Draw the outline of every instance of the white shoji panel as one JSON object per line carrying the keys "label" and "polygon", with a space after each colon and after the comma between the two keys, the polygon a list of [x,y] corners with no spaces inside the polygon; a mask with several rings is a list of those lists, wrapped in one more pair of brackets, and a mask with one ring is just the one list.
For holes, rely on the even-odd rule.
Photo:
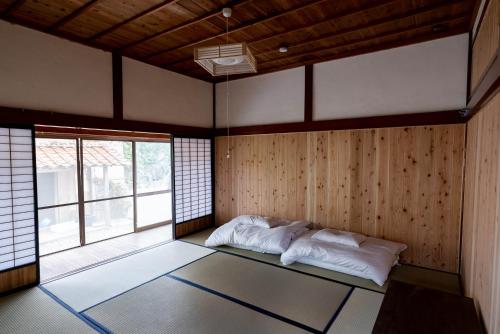
{"label": "white shoji panel", "polygon": [[28,129],[6,128],[0,128],[0,271],[11,269],[23,265],[36,262],[35,227],[35,215],[32,136],[32,131]]}
{"label": "white shoji panel", "polygon": [[185,138],[174,138],[174,168],[175,172],[174,176],[175,188],[175,219],[176,223],[180,223],[197,218],[212,214],[212,183],[211,176],[212,172],[211,155],[211,143],[210,139]]}

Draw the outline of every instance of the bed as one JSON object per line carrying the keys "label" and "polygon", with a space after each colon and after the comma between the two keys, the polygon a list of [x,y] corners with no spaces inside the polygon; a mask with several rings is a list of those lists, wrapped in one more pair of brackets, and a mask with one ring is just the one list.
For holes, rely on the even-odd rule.
{"label": "bed", "polygon": [[311,223],[304,221],[296,221],[257,216],[239,216],[216,229],[205,242],[205,246],[210,247],[215,247],[223,245],[250,250],[263,253],[277,254],[281,254],[287,250],[291,241],[309,230],[307,227]]}
{"label": "bed", "polygon": [[312,230],[303,234],[294,240],[286,251],[281,256],[281,262],[286,265],[296,262],[312,265],[372,280],[381,287],[385,282],[393,266],[398,264],[399,254],[406,249],[406,245],[399,243],[376,238],[366,237],[364,241],[357,247],[314,239],[313,236],[319,230]]}

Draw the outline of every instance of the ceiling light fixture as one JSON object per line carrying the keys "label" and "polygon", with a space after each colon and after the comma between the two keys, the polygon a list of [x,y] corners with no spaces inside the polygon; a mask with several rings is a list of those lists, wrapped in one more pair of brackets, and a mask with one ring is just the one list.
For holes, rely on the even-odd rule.
{"label": "ceiling light fixture", "polygon": [[288,52],[288,46],[284,45],[279,47],[279,51],[280,53],[284,53]]}
{"label": "ceiling light fixture", "polygon": [[222,12],[223,16],[226,18],[226,44],[195,48],[194,53],[194,61],[206,70],[213,76],[230,75],[236,74],[253,73],[257,73],[257,63],[246,43],[235,43],[229,44],[229,39],[228,18],[231,17],[232,11],[230,8],[224,8]]}

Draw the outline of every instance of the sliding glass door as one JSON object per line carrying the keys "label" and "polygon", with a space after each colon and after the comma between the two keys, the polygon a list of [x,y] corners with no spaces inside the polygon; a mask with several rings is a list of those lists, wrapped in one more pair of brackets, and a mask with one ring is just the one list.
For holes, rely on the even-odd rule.
{"label": "sliding glass door", "polygon": [[170,143],[152,142],[135,142],[135,148],[136,171],[135,173],[137,200],[137,229],[142,230],[146,228],[163,224],[172,220],[172,206],[164,203],[171,203],[171,182]]}
{"label": "sliding glass door", "polygon": [[84,205],[85,221],[85,243],[90,243],[134,232],[133,184],[132,171],[132,142],[118,141],[87,140],[82,140]]}
{"label": "sliding glass door", "polygon": [[36,138],[36,161],[38,192],[37,196],[38,200],[39,234],[40,255],[43,255],[78,246],[81,244],[78,199],[77,164],[77,139],[62,139]]}
{"label": "sliding glass door", "polygon": [[49,138],[45,137],[36,139],[39,216],[40,254],[44,255],[167,224],[171,222],[172,216],[171,183],[171,150],[169,141],[150,141],[91,138]]}

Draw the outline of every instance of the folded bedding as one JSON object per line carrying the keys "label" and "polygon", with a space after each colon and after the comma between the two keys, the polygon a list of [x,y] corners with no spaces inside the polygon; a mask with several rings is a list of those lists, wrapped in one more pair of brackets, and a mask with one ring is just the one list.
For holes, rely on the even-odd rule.
{"label": "folded bedding", "polygon": [[311,238],[321,241],[329,242],[333,242],[350,246],[355,247],[359,247],[361,243],[366,240],[366,236],[356,233],[331,229],[323,229],[313,234]]}
{"label": "folded bedding", "polygon": [[294,240],[286,251],[281,256],[281,262],[286,265],[296,262],[308,264],[372,280],[377,284],[381,286],[384,284],[390,272],[392,267],[398,263],[399,254],[406,249],[406,245],[400,243],[374,238],[368,237],[357,247],[350,246],[340,243],[328,241],[323,241],[313,237],[317,230],[313,230],[303,234]]}
{"label": "folded bedding", "polygon": [[[281,254],[289,247],[291,241],[309,230],[307,227],[310,222],[302,221],[288,221],[275,219],[279,221],[279,225],[274,222],[270,223],[273,227],[265,227],[266,225],[262,223],[253,223],[257,220],[248,217],[257,217],[259,216],[239,216],[216,229],[205,242],[205,246],[212,247],[226,245],[238,248],[246,249],[264,253]],[[267,217],[259,217],[263,220]]]}

